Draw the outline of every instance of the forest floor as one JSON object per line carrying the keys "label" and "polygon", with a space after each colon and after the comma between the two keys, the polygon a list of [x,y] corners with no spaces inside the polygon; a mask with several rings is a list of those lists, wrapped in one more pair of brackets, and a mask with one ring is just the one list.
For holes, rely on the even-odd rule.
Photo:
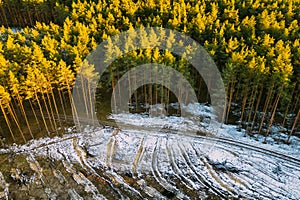
{"label": "forest floor", "polygon": [[[237,130],[237,126],[229,125],[224,125],[218,128],[204,120],[199,125],[192,122],[197,116],[186,119],[179,117],[150,116],[138,114],[120,114],[111,116],[116,120],[121,129],[109,127],[92,129],[87,127],[82,133],[73,133],[67,134],[62,137],[46,138],[31,141],[24,145],[12,145],[4,149],[0,149],[0,199],[46,198],[51,199],[114,199],[119,198],[142,199],[146,198],[169,199],[300,199],[299,187],[300,183],[300,139],[293,136],[290,145],[280,142],[283,135],[279,133],[273,134],[268,139],[266,144],[262,143],[263,139],[260,135],[254,137],[246,136],[244,130]],[[186,109],[194,112],[211,119],[210,108],[199,104]]]}

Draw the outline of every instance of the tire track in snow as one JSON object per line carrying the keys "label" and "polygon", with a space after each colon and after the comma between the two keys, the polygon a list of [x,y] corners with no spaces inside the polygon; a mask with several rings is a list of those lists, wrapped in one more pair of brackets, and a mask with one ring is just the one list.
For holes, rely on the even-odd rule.
{"label": "tire track in snow", "polygon": [[152,162],[151,160],[152,168],[152,173],[159,184],[168,191],[172,192],[172,193],[176,194],[177,197],[184,199],[189,199],[186,195],[173,185],[168,182],[162,175],[159,171],[158,166],[158,152],[161,145],[161,142],[162,138],[158,138],[160,137],[156,138],[156,144],[153,151],[152,156]]}
{"label": "tire track in snow", "polygon": [[173,170],[175,173],[184,184],[185,182],[186,187],[191,190],[196,190],[197,192],[200,188],[201,190],[201,186],[193,181],[189,178],[188,179],[187,175],[182,172],[182,167],[179,167],[177,163],[176,162],[177,159],[178,161],[180,156],[179,151],[176,152],[177,154],[174,153],[175,149],[176,145],[175,147],[177,141],[172,141],[172,145],[171,146],[170,141],[171,140],[167,139],[166,147],[168,156]]}

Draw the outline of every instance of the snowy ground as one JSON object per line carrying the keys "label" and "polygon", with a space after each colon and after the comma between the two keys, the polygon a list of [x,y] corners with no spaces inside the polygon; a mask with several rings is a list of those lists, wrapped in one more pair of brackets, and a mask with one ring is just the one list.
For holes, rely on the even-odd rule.
{"label": "snowy ground", "polygon": [[[32,141],[22,146],[14,145],[6,149],[0,149],[0,156],[3,161],[0,170],[0,197],[8,199],[13,195],[13,191],[27,191],[28,198],[34,197],[31,190],[40,190],[39,195],[45,195],[49,199],[84,199],[88,196],[92,199],[206,199],[214,199],[218,197],[222,199],[300,199],[300,173],[299,138],[292,137],[292,145],[277,144],[273,137],[282,137],[279,132],[268,139],[268,144],[262,144],[263,138],[256,138],[244,137],[244,130],[238,131],[235,126],[228,125],[218,126],[210,126],[208,122],[213,118],[210,107],[196,103],[185,108],[194,115],[186,119],[179,117],[165,117],[161,115],[150,117],[146,115],[122,114],[112,116],[123,129],[105,128],[99,128],[94,130],[87,128],[83,133],[69,134],[62,137],[46,138]],[[203,136],[202,131],[210,134]],[[12,170],[6,170],[6,164]],[[25,164],[20,166],[21,159]],[[13,152],[14,156],[10,156]]]}
{"label": "snowy ground", "polygon": [[[215,136],[233,139],[237,141],[248,143],[250,142],[253,145],[282,153],[287,155],[291,155],[297,158],[300,158],[300,138],[295,136],[291,136],[289,145],[284,143],[287,139],[287,134],[280,131],[285,129],[279,126],[271,126],[271,133],[267,138],[267,144],[263,143],[264,139],[263,135],[256,134],[252,136],[245,134],[245,130],[239,128],[235,125],[217,124],[211,125],[210,123],[214,118],[211,107],[203,104],[198,103],[196,104],[192,104],[184,107],[185,111],[186,111],[192,114],[189,118],[178,117],[174,116],[166,117],[164,115],[160,115],[155,117],[144,114],[123,114],[113,115],[109,118],[116,120],[122,128],[122,125],[130,125],[138,127],[143,127],[152,128],[155,130],[171,130],[179,132],[187,133],[191,133],[204,132]],[[158,105],[159,109],[162,105]],[[176,107],[176,103],[174,106]]]}

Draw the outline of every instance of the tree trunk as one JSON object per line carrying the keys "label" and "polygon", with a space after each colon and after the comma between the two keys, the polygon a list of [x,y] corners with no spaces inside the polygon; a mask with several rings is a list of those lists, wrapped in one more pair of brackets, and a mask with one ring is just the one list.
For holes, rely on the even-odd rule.
{"label": "tree trunk", "polygon": [[65,121],[67,121],[67,118],[65,109],[65,105],[62,97],[63,94],[61,94],[61,90],[58,89],[58,91],[57,89],[60,101],[61,107],[63,111]]}
{"label": "tree trunk", "polygon": [[81,86],[82,90],[82,95],[85,107],[86,116],[88,117],[89,109],[88,111],[87,99],[87,95],[85,85],[86,85],[82,75],[80,75],[82,87]]}
{"label": "tree trunk", "polygon": [[22,101],[19,95],[17,95],[17,98],[19,102],[20,108],[25,120],[27,126],[30,134],[32,138],[33,140],[34,138],[29,122],[28,121],[28,120],[24,107],[22,103]]}
{"label": "tree trunk", "polygon": [[70,104],[72,111],[73,119],[74,117],[76,121],[79,129],[78,131],[81,131],[80,122],[77,112],[76,108],[73,102],[74,101],[73,98],[70,85],[68,83],[67,87],[68,93]]}
{"label": "tree trunk", "polygon": [[4,108],[2,104],[0,104],[1,109],[7,125],[8,127],[14,142],[16,142],[16,140],[13,132],[11,126],[10,122]]}
{"label": "tree trunk", "polygon": [[58,134],[56,135],[60,135],[58,133],[58,129],[57,124],[55,118],[54,111],[53,110],[51,101],[50,96],[48,90],[46,93],[48,102],[51,115],[51,116],[53,120],[53,122],[55,129],[54,131]]}
{"label": "tree trunk", "polygon": [[60,118],[60,115],[59,114],[57,105],[55,97],[54,96],[54,92],[52,88],[50,91],[50,95],[52,99],[54,107],[57,117],[57,119],[59,123],[60,128],[63,128],[62,125]]}
{"label": "tree trunk", "polygon": [[294,130],[294,129],[296,126],[300,113],[300,109],[299,109],[296,117],[294,122],[290,133],[286,142],[289,143],[290,139],[291,136]]}
{"label": "tree trunk", "polygon": [[266,139],[270,130],[271,125],[272,126],[274,118],[277,108],[280,98],[281,94],[281,91],[277,96],[275,101],[274,108],[273,108],[271,117],[269,125],[267,130],[265,134],[265,137],[264,141],[266,144]]}
{"label": "tree trunk", "polygon": [[269,102],[271,98],[272,92],[274,85],[274,83],[270,89],[269,89],[267,97],[265,103],[263,111],[263,115],[261,119],[259,130],[258,132],[261,133],[261,130],[263,125],[264,119],[267,111],[268,105],[269,107]]}
{"label": "tree trunk", "polygon": [[129,66],[127,67],[128,71],[128,87],[129,99],[130,103],[129,101],[130,107],[132,107],[132,103],[130,91],[131,91],[131,82],[130,78],[131,80],[130,71],[130,67]]}
{"label": "tree trunk", "polygon": [[226,124],[228,121],[229,116],[231,108],[231,107],[233,96],[234,89],[235,83],[235,78],[233,75],[232,79],[230,89],[229,99],[228,104],[226,118]]}
{"label": "tree trunk", "polygon": [[249,85],[250,76],[249,75],[246,83],[246,87],[244,91],[244,94],[242,106],[242,110],[240,120],[240,126],[241,128],[242,124],[244,116],[245,108],[246,107],[248,92],[249,88],[248,84]]}
{"label": "tree trunk", "polygon": [[42,130],[40,124],[39,120],[38,119],[35,111],[31,101],[29,100],[28,100],[32,111],[38,126],[39,130],[41,131]]}
{"label": "tree trunk", "polygon": [[257,95],[257,93],[258,85],[256,85],[252,91],[251,96],[250,102],[248,108],[247,107],[248,113],[248,117],[247,122],[250,122],[251,120],[252,113],[254,105],[255,99]]}
{"label": "tree trunk", "polygon": [[[115,82],[113,73],[112,68],[111,66],[110,68],[110,74],[111,78],[112,90],[114,90],[115,86]],[[117,109],[116,102],[116,93],[115,95],[116,91],[113,92],[114,106],[115,111]],[[120,90],[119,88],[118,90]]]}
{"label": "tree trunk", "polygon": [[[298,109],[299,98],[300,100],[300,93],[298,89],[298,94],[294,95],[296,96],[296,98],[293,109],[291,110],[293,114],[294,112],[295,114],[297,107]],[[299,86],[300,88],[300,85],[298,85]]]}
{"label": "tree trunk", "polygon": [[39,109],[42,116],[42,118],[45,128],[47,132],[48,136],[50,136],[50,134],[47,123],[46,122],[42,107],[38,98],[37,94],[35,92],[35,97],[38,104]]}
{"label": "tree trunk", "polygon": [[46,100],[45,99],[44,94],[41,94],[42,99],[46,110],[47,115],[53,131],[57,130],[56,129],[56,126],[54,125],[52,121],[52,117],[49,111]]}
{"label": "tree trunk", "polygon": [[257,100],[257,101],[255,110],[251,126],[250,130],[250,134],[252,134],[253,129],[255,122],[256,117],[260,103],[263,92],[263,88],[262,86]]}
{"label": "tree trunk", "polygon": [[11,106],[8,104],[7,106],[8,110],[14,121],[17,126],[18,129],[25,143],[27,142],[26,138],[25,138],[22,130],[20,126],[19,122],[18,122],[16,117],[12,111]]}
{"label": "tree trunk", "polygon": [[288,104],[286,108],[285,113],[283,118],[282,127],[284,127],[287,115],[292,102],[292,99],[295,92],[295,90],[297,86],[297,84],[294,85],[296,86],[294,86],[291,94],[291,98],[288,102]]}

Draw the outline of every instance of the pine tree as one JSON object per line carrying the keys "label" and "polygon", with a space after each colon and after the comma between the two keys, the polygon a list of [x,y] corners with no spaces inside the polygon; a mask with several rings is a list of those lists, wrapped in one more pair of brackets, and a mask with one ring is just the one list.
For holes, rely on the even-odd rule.
{"label": "pine tree", "polygon": [[8,127],[14,142],[16,141],[16,139],[14,135],[14,130],[13,132],[12,127],[8,116],[5,109],[9,104],[10,100],[11,100],[10,97],[9,93],[6,92],[4,87],[0,85],[0,107],[3,115],[5,119],[6,123]]}
{"label": "pine tree", "polygon": [[24,118],[30,134],[32,138],[33,140],[34,138],[26,113],[25,109],[23,105],[23,98],[20,93],[22,91],[20,87],[20,85],[18,79],[17,79],[12,71],[9,71],[9,81],[10,79],[9,86],[10,90],[12,94],[12,97],[16,98],[21,109],[22,114]]}

